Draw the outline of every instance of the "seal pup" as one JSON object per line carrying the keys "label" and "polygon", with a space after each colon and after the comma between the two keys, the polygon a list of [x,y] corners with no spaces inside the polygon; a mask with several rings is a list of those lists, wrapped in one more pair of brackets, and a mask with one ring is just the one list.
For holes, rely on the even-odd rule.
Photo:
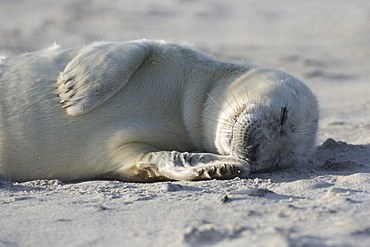
{"label": "seal pup", "polygon": [[147,181],[174,180],[227,179],[237,177],[247,177],[250,172],[274,168],[282,168],[305,162],[313,150],[318,122],[318,106],[314,94],[299,80],[279,70],[218,61],[186,46],[160,41],[139,40],[128,42],[100,42],[81,47],[64,49],[58,46],[39,51],[0,59],[0,173],[14,181],[21,181],[37,179],[59,179],[63,181],[70,181],[100,178],[142,182]]}

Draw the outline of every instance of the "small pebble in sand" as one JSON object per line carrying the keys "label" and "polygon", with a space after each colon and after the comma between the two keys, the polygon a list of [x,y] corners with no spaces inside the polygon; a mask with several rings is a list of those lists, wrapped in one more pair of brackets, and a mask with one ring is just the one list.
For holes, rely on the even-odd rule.
{"label": "small pebble in sand", "polygon": [[226,203],[229,199],[229,197],[225,194],[224,194],[222,195],[218,198],[218,201],[221,203]]}
{"label": "small pebble in sand", "polygon": [[162,186],[160,187],[162,191],[169,192],[178,191],[182,189],[182,186],[178,184],[168,183],[164,183],[160,185]]}
{"label": "small pebble in sand", "polygon": [[262,189],[252,188],[254,189],[249,189],[238,191],[229,192],[231,193],[229,194],[240,195],[257,196],[261,197],[264,196],[269,193],[274,193],[274,192],[267,189]]}

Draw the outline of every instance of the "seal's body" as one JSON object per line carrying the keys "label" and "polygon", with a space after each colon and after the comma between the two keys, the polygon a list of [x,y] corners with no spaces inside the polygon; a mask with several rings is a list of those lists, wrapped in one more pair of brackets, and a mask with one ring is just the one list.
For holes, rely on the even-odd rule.
{"label": "seal's body", "polygon": [[0,63],[0,173],[15,181],[56,178],[66,181],[100,178],[119,179],[125,181],[191,180],[215,178],[231,178],[237,176],[247,176],[249,172],[275,167],[287,167],[303,162],[313,150],[318,118],[318,109],[315,97],[305,85],[293,77],[280,71],[218,61],[187,47],[165,42],[144,40],[118,43],[95,43],[84,47],[65,49],[56,46],[45,50],[2,59]]}

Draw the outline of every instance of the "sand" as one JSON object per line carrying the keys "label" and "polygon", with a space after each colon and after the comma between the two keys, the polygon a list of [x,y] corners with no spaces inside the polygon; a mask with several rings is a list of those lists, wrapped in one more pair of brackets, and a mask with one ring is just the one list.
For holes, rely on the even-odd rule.
{"label": "sand", "polygon": [[64,47],[77,46],[99,40],[121,41],[145,38],[187,42],[220,59],[282,69],[304,81],[318,97],[321,110],[316,152],[308,166],[251,175],[249,179],[218,180],[194,182],[172,182],[145,184],[110,181],[89,181],[67,184],[57,180],[38,180],[15,184],[0,176],[0,246],[267,246],[370,246],[370,11],[369,0],[302,1],[274,0],[255,1],[241,0],[222,1],[218,0],[167,0],[139,1],[135,0],[53,1],[0,0],[0,48],[6,55],[36,50],[55,42]]}

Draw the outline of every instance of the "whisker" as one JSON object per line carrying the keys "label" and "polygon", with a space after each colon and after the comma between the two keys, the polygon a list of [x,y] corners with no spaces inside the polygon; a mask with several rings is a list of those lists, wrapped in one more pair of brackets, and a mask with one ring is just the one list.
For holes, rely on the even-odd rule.
{"label": "whisker", "polygon": [[233,116],[228,112],[217,102],[207,93],[207,95],[219,108],[219,110],[221,110],[225,113],[230,117],[232,118]]}
{"label": "whisker", "polygon": [[[302,117],[297,120],[298,121],[293,122],[294,125],[297,125],[303,121],[303,120],[306,116],[308,112],[308,110],[304,111],[304,113],[300,116]],[[307,98],[305,99],[303,104],[306,105],[308,103],[308,99]]]}
{"label": "whisker", "polygon": [[314,130],[312,128],[308,127],[306,128],[298,129],[294,129],[294,132],[303,133],[308,132]]}
{"label": "whisker", "polygon": [[[219,124],[217,125],[221,128],[219,129],[224,129],[226,130],[231,129],[229,125],[226,123],[221,123],[217,121],[216,121],[213,119],[206,118],[208,119],[206,120],[209,120],[217,124]],[[228,123],[231,124],[233,123]]]}
{"label": "whisker", "polygon": [[[233,92],[229,89],[229,91],[238,107],[238,111],[242,109],[242,106],[239,105],[239,103],[236,98]],[[224,98],[227,103],[228,103],[231,108],[232,108],[227,100],[227,99]],[[235,112],[236,112],[234,108],[233,110]]]}
{"label": "whisker", "polygon": [[[232,106],[228,100],[226,99],[224,95],[222,95],[222,97],[224,100],[228,105],[233,112],[237,112],[236,111]],[[230,93],[232,93],[230,89],[229,88]],[[239,103],[237,102],[236,102],[237,104]],[[235,97],[234,98],[235,100]]]}
{"label": "whisker", "polygon": [[306,111],[302,114],[301,114],[300,118],[299,118],[294,122],[293,123],[294,126],[296,126],[302,122],[303,122],[303,118],[304,120],[306,116],[308,112],[309,111]]}
{"label": "whisker", "polygon": [[248,103],[250,99],[249,96],[249,92],[247,88],[246,84],[243,80],[243,84],[245,91],[246,96],[246,100],[245,102],[243,96],[242,98],[244,102],[242,103],[245,105],[247,105],[247,101]]}
{"label": "whisker", "polygon": [[210,112],[206,110],[207,114],[212,117],[214,118],[212,119],[207,117],[206,119],[209,120],[214,121],[212,122],[218,123],[221,121],[219,120],[223,120],[223,121],[228,123],[232,125],[233,123],[234,125],[234,121],[228,119],[220,119],[222,118],[219,116],[217,116]]}

